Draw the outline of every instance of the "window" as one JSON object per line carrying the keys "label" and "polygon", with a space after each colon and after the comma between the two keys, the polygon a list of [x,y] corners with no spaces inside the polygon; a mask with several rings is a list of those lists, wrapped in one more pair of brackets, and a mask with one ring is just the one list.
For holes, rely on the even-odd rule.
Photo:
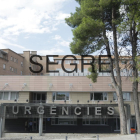
{"label": "window", "polygon": [[61,64],[61,60],[59,60],[55,61],[59,64]]}
{"label": "window", "polygon": [[57,93],[53,93],[53,100],[69,100],[69,93],[59,92],[55,92]]}
{"label": "window", "polygon": [[16,62],[16,58],[15,57],[14,62]]}
{"label": "window", "polygon": [[3,96],[3,100],[8,100],[9,98],[9,92],[4,92]]}
{"label": "window", "polygon": [[123,93],[123,100],[126,101],[130,101],[131,100],[130,97],[130,93]]}
{"label": "window", "polygon": [[66,68],[67,71],[71,71],[71,69]]}
{"label": "window", "polygon": [[104,59],[103,60],[102,58],[101,63],[104,63]]}
{"label": "window", "polygon": [[13,67],[12,70],[13,72]]}
{"label": "window", "polygon": [[56,69],[56,71],[62,72],[62,70],[63,69],[60,68]]}
{"label": "window", "polygon": [[97,93],[91,93],[90,98],[92,100],[107,100],[107,93],[103,93],[99,92]]}
{"label": "window", "polygon": [[21,74],[22,76],[22,72],[21,70]]}
{"label": "window", "polygon": [[88,72],[88,70],[86,69],[84,69],[84,72]]}
{"label": "window", "polygon": [[121,63],[123,64],[127,64],[127,61],[126,60],[122,60]]}
{"label": "window", "polygon": [[12,67],[10,67],[10,72],[12,69]]}
{"label": "window", "polygon": [[[123,95],[123,100],[126,101],[131,101],[131,98],[130,93],[124,92]],[[115,93],[113,93],[113,100],[119,100],[117,98],[117,94]]]}
{"label": "window", "polygon": [[71,60],[65,60],[65,64],[70,64],[71,62]]}
{"label": "window", "polygon": [[11,60],[12,62],[13,58],[11,55]]}
{"label": "window", "polygon": [[129,61],[129,64],[132,65],[133,63],[133,61]]}
{"label": "window", "polygon": [[84,63],[87,63],[87,60],[84,60]]}
{"label": "window", "polygon": [[103,118],[98,118],[90,119],[86,118],[88,119],[83,119],[83,123],[82,121],[83,125],[107,125],[108,124],[107,119]]}
{"label": "window", "polygon": [[0,100],[4,99],[3,98],[3,92],[0,92]]}
{"label": "window", "polygon": [[31,95],[31,101],[30,99],[31,103],[38,103],[43,102],[41,103],[46,103],[46,99],[47,99],[46,93],[42,92],[32,92]]}
{"label": "window", "polygon": [[117,100],[117,94],[115,93],[113,93],[113,100]]}
{"label": "window", "polygon": [[23,62],[21,62],[21,66],[23,66]]}
{"label": "window", "polygon": [[19,93],[17,92],[0,92],[0,100],[14,100],[19,98]]}
{"label": "window", "polygon": [[3,69],[6,69],[6,64],[3,64]]}
{"label": "window", "polygon": [[75,63],[79,64],[79,60],[73,60],[73,63]]}
{"label": "window", "polygon": [[56,118],[52,118],[51,120],[51,124],[54,125],[77,125],[77,120],[76,119],[72,119],[60,118],[62,119]]}
{"label": "window", "polygon": [[16,59],[16,63],[18,63],[18,59]]}
{"label": "window", "polygon": [[10,100],[14,100],[19,98],[19,93],[17,92],[11,92],[11,95]]}
{"label": "window", "polygon": [[6,52],[4,52],[0,51],[0,58],[2,58],[6,60],[8,60],[8,56]]}

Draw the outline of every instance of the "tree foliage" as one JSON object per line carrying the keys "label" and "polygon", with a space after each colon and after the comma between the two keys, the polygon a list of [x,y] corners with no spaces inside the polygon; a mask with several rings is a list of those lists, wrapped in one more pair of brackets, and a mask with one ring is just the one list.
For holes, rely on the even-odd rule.
{"label": "tree foliage", "polygon": [[94,65],[94,72],[92,72],[92,67],[89,67],[88,70],[91,74],[87,76],[88,78],[92,80],[93,83],[97,82],[98,72],[97,65],[96,64],[92,64]]}
{"label": "tree foliage", "polygon": [[[120,8],[122,1],[120,0],[76,0],[80,5],[80,7],[76,9],[76,13],[71,13],[71,16],[68,18],[66,18],[66,23],[72,27],[73,37],[74,35],[73,40],[70,45],[70,48],[73,54],[77,54],[84,55],[90,54],[98,50],[104,49],[105,47],[107,54],[107,55],[111,55],[111,45],[109,44],[109,40],[106,33],[107,31],[112,32],[113,32],[113,40],[114,50],[115,64],[117,75],[115,79],[113,72],[113,62],[112,58],[109,58],[110,63],[111,75],[111,80],[114,87],[116,91],[118,98],[118,103],[120,115],[121,129],[121,133],[123,134],[127,134],[127,129],[125,120],[126,120],[125,112],[124,107],[122,93],[122,87],[121,83],[120,70],[118,60],[117,38],[117,36],[116,27],[122,22],[122,18],[120,15]],[[96,81],[98,74],[97,75],[97,70],[95,70],[95,73],[90,73],[92,74],[87,77],[91,78],[93,82],[97,82]],[[89,68],[89,71],[91,71],[91,68]]]}
{"label": "tree foliage", "polygon": [[[76,12],[75,13],[71,13],[71,16],[68,18],[66,18],[66,22],[70,27],[74,28],[72,31],[74,36],[73,41],[70,45],[70,48],[73,54],[82,54],[84,55],[89,54],[101,49],[103,45],[105,45],[103,37],[103,28],[105,28],[107,30],[111,31],[112,18],[111,17],[112,14],[111,5],[114,4],[117,9],[116,15],[114,16],[118,17],[120,16],[119,13],[119,7],[120,1],[117,1],[117,3],[112,3],[112,1],[110,0],[105,0],[107,1],[101,0],[77,0],[78,3],[79,1],[80,7],[78,8],[76,8]],[[121,21],[120,20],[121,19],[117,18],[119,20],[114,21],[115,22],[117,23]]]}

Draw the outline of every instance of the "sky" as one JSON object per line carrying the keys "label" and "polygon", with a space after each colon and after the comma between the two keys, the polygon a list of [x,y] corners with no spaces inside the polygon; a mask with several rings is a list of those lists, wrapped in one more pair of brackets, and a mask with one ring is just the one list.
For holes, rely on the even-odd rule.
{"label": "sky", "polygon": [[65,55],[72,54],[69,45],[72,40],[73,37],[71,29],[73,29],[65,23],[65,18],[69,17],[71,12],[74,13],[76,7],[79,7],[79,4],[74,0],[0,0],[0,49],[3,49],[8,48],[18,53],[22,53],[24,51],[37,51],[39,55]]}

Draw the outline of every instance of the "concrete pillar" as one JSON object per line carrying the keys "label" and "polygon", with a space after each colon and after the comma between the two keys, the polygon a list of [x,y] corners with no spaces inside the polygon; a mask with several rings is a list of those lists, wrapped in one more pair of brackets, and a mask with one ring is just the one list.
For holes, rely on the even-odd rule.
{"label": "concrete pillar", "polygon": [[5,106],[1,106],[2,117],[1,115],[0,120],[0,137],[2,137],[4,132],[5,126],[5,119],[6,107]]}
{"label": "concrete pillar", "polygon": [[2,126],[2,132],[4,132],[5,128],[5,120],[6,110],[6,106],[3,107],[4,111],[3,113],[4,113],[3,119],[2,123],[3,121]]}
{"label": "concrete pillar", "polygon": [[130,105],[126,105],[126,111],[127,123],[127,133],[130,134],[131,134],[131,125],[130,120],[131,116],[130,109]]}
{"label": "concrete pillar", "polygon": [[0,138],[2,138],[2,117],[0,117]]}
{"label": "concrete pillar", "polygon": [[43,115],[41,115],[43,114],[39,115],[39,136],[42,136],[43,128]]}

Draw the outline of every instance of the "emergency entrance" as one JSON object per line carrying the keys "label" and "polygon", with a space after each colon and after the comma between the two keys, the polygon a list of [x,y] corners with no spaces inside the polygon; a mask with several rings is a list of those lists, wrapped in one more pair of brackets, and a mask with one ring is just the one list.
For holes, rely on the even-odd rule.
{"label": "emergency entrance", "polygon": [[[26,104],[18,103],[5,103],[0,106],[1,112],[0,116],[1,120],[0,124],[2,129],[1,130],[1,137],[3,132],[26,133],[39,133],[39,135],[42,135],[42,133],[114,133],[115,131],[120,129],[119,122],[119,116],[116,110],[117,106],[116,104],[97,104],[99,105],[91,104],[57,104],[35,103],[30,103]],[[130,106],[125,104],[126,109],[127,121],[128,133],[130,133]],[[26,130],[25,124],[27,124],[27,128]],[[30,128],[30,124],[32,125]]]}

